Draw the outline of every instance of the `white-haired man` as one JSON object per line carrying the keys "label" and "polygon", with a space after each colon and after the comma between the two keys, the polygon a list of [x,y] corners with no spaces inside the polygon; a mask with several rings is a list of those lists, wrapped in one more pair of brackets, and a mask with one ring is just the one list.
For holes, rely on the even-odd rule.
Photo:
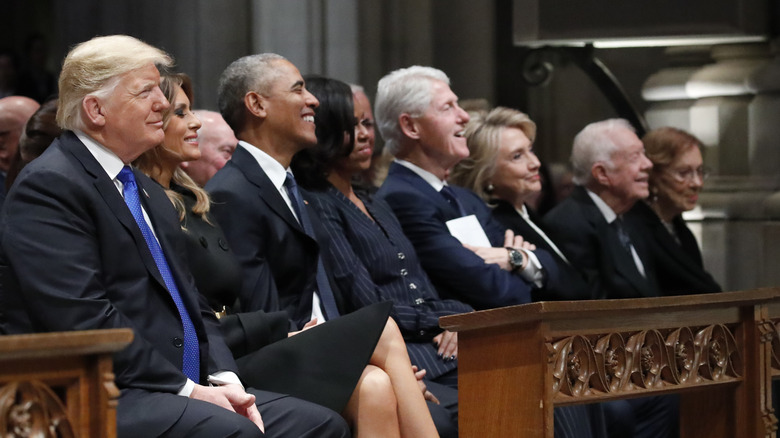
{"label": "white-haired man", "polygon": [[[421,263],[442,296],[461,300],[479,309],[490,308],[531,302],[531,290],[542,285],[549,279],[556,277],[557,267],[545,250],[535,255],[522,246],[522,241],[491,218],[490,211],[481,199],[469,190],[448,185],[446,181],[450,169],[469,154],[464,131],[470,115],[458,106],[458,98],[449,86],[449,79],[442,71],[428,67],[414,66],[391,72],[379,81],[375,109],[377,125],[385,141],[385,147],[395,158],[389,169],[387,178],[378,192],[390,205],[420,257]],[[466,248],[449,230],[446,222],[473,214],[489,238],[492,248]]]}
{"label": "white-haired man", "polygon": [[202,188],[230,159],[239,142],[233,131],[218,112],[203,110],[195,110],[195,114],[200,120],[202,124],[198,132],[199,145],[201,156],[198,160],[180,163],[183,170]]}
{"label": "white-haired man", "polygon": [[657,296],[658,292],[649,257],[645,256],[645,249],[640,236],[634,236],[629,228],[622,220],[622,216],[639,200],[648,197],[648,179],[652,164],[644,153],[644,146],[628,122],[621,119],[612,119],[589,124],[575,137],[571,157],[576,187],[568,198],[547,214],[544,220],[551,236],[574,266],[584,274],[590,285],[592,299],[611,298],[631,298]]}
{"label": "white-haired man", "polygon": [[[0,311],[0,333],[21,333],[130,327],[136,336],[128,347],[114,356],[114,373],[121,392],[117,409],[118,436],[179,436],[198,437],[263,436],[263,426],[279,436],[321,436],[331,421],[346,427],[336,414],[314,405],[279,394],[262,392],[246,393],[235,372],[237,367],[220,333],[217,320],[204,299],[199,297],[186,263],[185,245],[176,213],[161,187],[127,164],[164,140],[162,112],[170,106],[159,87],[159,68],[172,65],[169,55],[130,36],[98,37],[76,46],[66,57],[60,77],[57,122],[66,132],[20,174],[4,205],[0,230],[0,272],[3,307]],[[342,429],[332,436],[345,436],[348,432]]]}
{"label": "white-haired man", "polygon": [[[545,286],[547,281],[558,281],[558,267],[547,251],[535,251],[492,219],[489,209],[477,195],[466,189],[447,185],[446,179],[451,168],[470,154],[463,133],[470,116],[458,106],[458,98],[450,88],[448,78],[442,71],[428,67],[414,66],[391,72],[379,81],[375,109],[377,125],[385,141],[385,146],[395,159],[378,194],[389,203],[417,252],[423,266],[441,295],[462,300],[477,308],[490,308],[530,302],[532,289]],[[555,436],[586,438],[599,436],[603,428],[603,415],[598,405],[559,408],[555,410]],[[473,214],[494,247],[467,247],[451,235],[446,222]]]}
{"label": "white-haired man", "polygon": [[[622,217],[638,200],[648,197],[648,177],[653,165],[645,155],[643,145],[628,122],[622,119],[610,119],[587,125],[574,139],[571,159],[576,187],[568,197],[545,216],[544,222],[550,235],[573,265],[583,274],[588,282],[592,299],[653,297],[659,295],[651,259],[646,256],[642,237],[632,233],[630,227],[623,222]],[[632,436],[640,438],[671,436],[676,435],[677,399],[673,396],[651,397],[605,403],[605,410],[611,436]]]}

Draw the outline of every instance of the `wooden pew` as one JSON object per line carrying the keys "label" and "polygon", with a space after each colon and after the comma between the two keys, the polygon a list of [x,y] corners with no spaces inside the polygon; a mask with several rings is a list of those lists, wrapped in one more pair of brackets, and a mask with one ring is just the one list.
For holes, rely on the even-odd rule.
{"label": "wooden pew", "polygon": [[113,353],[122,349],[133,339],[133,332],[128,329],[100,330],[0,336],[0,436],[81,437],[79,438],[116,437],[116,407],[119,391],[114,384],[112,357]]}
{"label": "wooden pew", "polygon": [[777,334],[780,321],[780,287],[715,294],[641,299],[568,302],[542,302],[443,317],[439,320],[442,328],[458,332],[459,352],[459,425],[461,437],[553,437],[553,407],[675,392],[681,395],[681,437],[722,437],[726,438],[775,437],[777,422],[771,403],[771,379],[780,373],[780,339]]}

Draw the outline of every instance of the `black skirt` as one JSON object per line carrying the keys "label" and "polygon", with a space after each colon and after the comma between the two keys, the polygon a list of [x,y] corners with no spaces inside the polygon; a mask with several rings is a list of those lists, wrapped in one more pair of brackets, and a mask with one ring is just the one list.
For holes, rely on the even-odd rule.
{"label": "black skirt", "polygon": [[386,324],[393,303],[388,301],[369,306],[319,325],[296,335],[271,344],[238,359],[237,364],[243,380],[248,386],[263,390],[283,393],[327,407],[339,413],[343,411],[362,373],[370,358]]}

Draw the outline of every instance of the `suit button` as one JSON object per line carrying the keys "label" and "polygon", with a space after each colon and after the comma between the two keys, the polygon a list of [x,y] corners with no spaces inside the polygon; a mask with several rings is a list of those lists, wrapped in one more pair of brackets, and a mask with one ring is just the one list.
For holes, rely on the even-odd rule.
{"label": "suit button", "polygon": [[221,249],[225,251],[227,251],[229,248],[228,243],[223,238],[219,238],[218,241],[218,243]]}
{"label": "suit button", "polygon": [[418,305],[422,304],[426,301],[422,298],[416,298],[414,302],[415,302],[416,305]]}
{"label": "suit button", "polygon": [[425,334],[425,330],[420,330],[419,333],[420,336],[424,336]]}
{"label": "suit button", "polygon": [[204,248],[208,248],[208,242],[205,236],[201,236],[199,240],[201,244]]}
{"label": "suit button", "polygon": [[403,276],[407,276],[408,272],[407,269],[404,268],[400,270],[400,274]]}
{"label": "suit button", "polygon": [[173,345],[177,348],[182,348],[183,346],[183,341],[181,338],[177,337],[176,336],[173,340]]}
{"label": "suit button", "polygon": [[416,290],[417,288],[417,287],[415,283],[411,283],[410,282],[409,287],[412,290]]}
{"label": "suit button", "polygon": [[403,252],[399,252],[397,255],[399,260],[404,260],[405,258],[405,254]]}

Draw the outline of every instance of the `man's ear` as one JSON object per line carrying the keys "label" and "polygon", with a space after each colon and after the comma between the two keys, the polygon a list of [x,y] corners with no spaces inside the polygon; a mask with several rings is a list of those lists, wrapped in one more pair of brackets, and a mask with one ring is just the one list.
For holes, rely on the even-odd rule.
{"label": "man's ear", "polygon": [[410,114],[404,113],[399,116],[399,125],[404,135],[410,138],[415,139],[420,139],[420,132],[419,127],[415,119]]}
{"label": "man's ear", "polygon": [[267,102],[265,98],[257,92],[253,91],[249,91],[245,96],[244,99],[245,106],[250,113],[256,117],[264,119],[267,115]]}
{"label": "man's ear", "polygon": [[598,182],[599,185],[606,186],[610,186],[610,181],[606,166],[603,162],[597,162],[592,166],[591,170],[591,174],[594,181]]}
{"label": "man's ear", "polygon": [[93,95],[86,95],[82,101],[82,111],[83,115],[86,119],[85,122],[94,126],[102,127],[106,123],[102,105],[98,98]]}

